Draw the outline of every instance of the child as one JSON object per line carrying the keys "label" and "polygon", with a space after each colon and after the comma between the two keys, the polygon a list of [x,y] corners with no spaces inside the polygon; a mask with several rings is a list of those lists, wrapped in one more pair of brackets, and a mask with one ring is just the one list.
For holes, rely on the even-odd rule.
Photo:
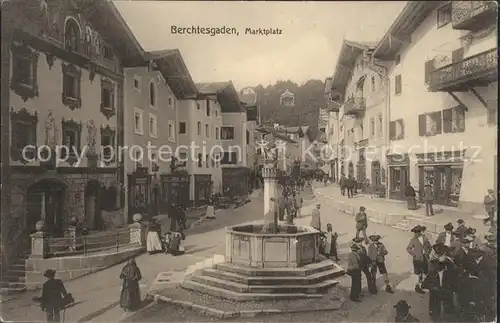
{"label": "child", "polygon": [[332,258],[336,261],[340,261],[337,253],[337,240],[338,236],[337,232],[333,232],[332,225],[333,224],[329,223],[327,225],[327,231],[325,235],[325,254],[328,258]]}

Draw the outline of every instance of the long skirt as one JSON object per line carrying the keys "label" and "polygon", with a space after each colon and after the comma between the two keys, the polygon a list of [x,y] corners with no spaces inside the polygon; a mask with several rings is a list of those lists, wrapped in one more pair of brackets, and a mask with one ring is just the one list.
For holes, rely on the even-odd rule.
{"label": "long skirt", "polygon": [[154,231],[149,231],[147,235],[147,251],[149,252],[162,251],[162,245],[158,232]]}
{"label": "long skirt", "polygon": [[414,196],[411,196],[407,197],[407,209],[410,210],[415,210],[417,209],[416,198]]}
{"label": "long skirt", "polygon": [[123,281],[120,298],[120,305],[122,309],[129,310],[136,310],[140,308],[142,302],[140,294],[139,283],[137,280],[132,280],[124,279]]}

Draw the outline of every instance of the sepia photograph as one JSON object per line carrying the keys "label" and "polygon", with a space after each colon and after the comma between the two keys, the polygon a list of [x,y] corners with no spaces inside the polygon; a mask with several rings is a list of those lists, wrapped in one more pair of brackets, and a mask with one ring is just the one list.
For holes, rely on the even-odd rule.
{"label": "sepia photograph", "polygon": [[218,1],[105,0],[0,0],[1,16],[1,157],[0,322],[298,322],[497,322],[498,85],[497,1]]}

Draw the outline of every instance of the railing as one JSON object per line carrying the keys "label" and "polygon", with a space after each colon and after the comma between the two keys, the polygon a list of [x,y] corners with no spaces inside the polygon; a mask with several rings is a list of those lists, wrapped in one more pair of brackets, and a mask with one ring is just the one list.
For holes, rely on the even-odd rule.
{"label": "railing", "polygon": [[131,245],[130,236],[130,231],[128,228],[110,231],[93,233],[85,235],[79,234],[73,234],[69,233],[69,236],[59,238],[49,237],[48,240],[48,255],[52,257],[57,257],[75,255],[94,253],[106,251],[113,252],[119,252],[120,249]]}
{"label": "railing", "polygon": [[[497,5],[496,5],[495,1],[452,1],[452,24],[453,28],[461,29],[462,28],[468,29],[472,27],[473,28],[475,24],[481,24],[494,23],[495,20],[488,21],[488,19],[481,19],[480,15],[487,12],[491,10],[491,13],[494,13]],[[493,14],[492,18],[494,18]]]}
{"label": "railing", "polygon": [[480,76],[488,72],[496,71],[497,67],[497,48],[492,49],[464,59],[458,62],[447,65],[437,69],[431,72],[430,88],[433,88],[447,85],[448,83],[458,81],[462,79],[466,80],[471,77]]}
{"label": "railing", "polygon": [[345,102],[344,107],[344,114],[356,113],[359,112],[364,111],[365,107],[365,99],[362,97],[351,97]]}

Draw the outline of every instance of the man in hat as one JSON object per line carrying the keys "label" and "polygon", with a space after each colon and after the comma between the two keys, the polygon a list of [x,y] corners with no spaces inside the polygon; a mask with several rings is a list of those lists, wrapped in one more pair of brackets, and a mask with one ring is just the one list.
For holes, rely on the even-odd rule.
{"label": "man in hat", "polygon": [[356,237],[351,240],[358,246],[358,251],[360,262],[360,266],[361,270],[365,275],[367,282],[368,289],[371,294],[376,294],[377,292],[376,282],[374,281],[372,273],[370,271],[370,260],[367,249],[363,245],[363,239],[359,237]]}
{"label": "man in hat", "polygon": [[351,277],[351,282],[350,299],[357,302],[361,301],[361,261],[359,253],[359,247],[356,243],[352,243],[350,246],[351,251],[348,256],[348,260],[347,269],[346,273]]}
{"label": "man in hat", "polygon": [[469,276],[477,277],[477,264],[474,259],[474,253],[470,253],[470,244],[471,240],[467,238],[463,238],[459,240],[461,244],[461,248],[456,251],[454,255],[454,261],[457,266],[457,289],[456,287],[457,298],[459,305],[461,314],[467,311],[469,300],[469,289],[473,283]]}
{"label": "man in hat", "polygon": [[64,286],[63,282],[59,279],[55,279],[56,270],[50,269],[45,271],[44,275],[48,280],[43,284],[42,289],[42,294],[39,299],[42,310],[46,312],[47,322],[60,322],[60,311],[67,305],[70,294],[68,294]]}
{"label": "man in hat", "polygon": [[[478,274],[480,294],[483,300],[483,309],[486,322],[492,322],[496,317],[496,303],[497,305],[496,287],[498,285],[491,283],[497,281],[497,259],[496,240],[496,236],[492,235],[487,235],[486,237],[489,241],[478,249],[481,250],[481,254],[476,259]],[[495,244],[494,248],[489,247],[488,244],[494,242]]]}
{"label": "man in hat", "polygon": [[384,277],[384,279],[386,286],[386,292],[390,293],[394,293],[391,287],[385,263],[385,257],[388,253],[388,252],[385,246],[380,240],[380,235],[371,235],[369,238],[371,242],[368,248],[368,256],[370,260],[370,267],[373,281],[376,282],[377,272],[377,268]]}
{"label": "man in hat", "polygon": [[365,208],[366,207],[362,206],[359,208],[359,212],[357,212],[355,217],[356,225],[356,238],[359,237],[360,231],[363,235],[364,241],[368,244],[369,242],[366,231],[368,224],[367,214],[365,212]]}
{"label": "man in hat", "polygon": [[395,322],[420,322],[419,320],[411,315],[409,311],[411,307],[405,300],[401,300],[397,302],[397,304],[393,306],[396,310]]}
{"label": "man in hat", "polygon": [[426,237],[422,235],[422,231],[421,226],[418,225],[411,230],[414,234],[413,238],[411,238],[407,246],[407,252],[412,256],[413,260],[414,273],[418,278],[417,284],[415,286],[415,292],[423,294],[424,292],[421,287],[424,277],[428,272],[428,261],[429,257],[432,247],[429,241]]}
{"label": "man in hat", "polygon": [[312,227],[319,231],[321,231],[321,219],[320,212],[321,204],[317,203],[319,204],[316,204],[316,208],[313,210],[311,216],[312,214],[310,225]]}
{"label": "man in hat", "polygon": [[458,219],[457,222],[458,225],[455,231],[455,234],[459,240],[460,239],[465,238],[467,234],[469,228],[466,225],[464,220],[462,219]]}
{"label": "man in hat", "polygon": [[487,225],[489,221],[491,225],[494,225],[495,214],[496,208],[496,200],[495,191],[492,189],[488,189],[488,193],[484,198],[484,204],[485,210],[488,216],[487,218],[483,220],[484,224]]}
{"label": "man in hat", "polygon": [[453,295],[455,276],[453,260],[445,255],[446,247],[442,244],[437,244],[433,246],[435,256],[430,261],[431,265],[431,269],[422,284],[422,288],[430,290],[429,301],[429,315],[435,320],[439,320],[441,317],[442,307],[447,315],[452,315],[455,311],[453,301]]}
{"label": "man in hat", "polygon": [[486,284],[491,285],[491,281],[487,281],[487,277],[483,277],[479,279],[480,275],[482,274],[479,268],[479,264],[483,258],[484,254],[479,248],[468,248],[468,254],[472,261],[474,266],[469,268],[467,272],[463,275],[459,276],[459,287],[457,295],[457,301],[458,299],[460,321],[465,322],[482,322],[486,321],[483,319],[485,306],[487,300],[486,298],[490,296],[487,289],[483,288]]}
{"label": "man in hat", "polygon": [[425,184],[423,198],[426,208],[426,216],[433,216],[434,214],[433,208],[434,194],[431,185],[427,184],[426,186]]}
{"label": "man in hat", "polygon": [[439,234],[436,240],[436,244],[442,244],[448,247],[450,247],[451,243],[455,238],[454,234],[453,233],[453,227],[452,223],[447,223],[444,227],[445,231],[440,233]]}
{"label": "man in hat", "polygon": [[485,250],[485,252],[489,254],[490,253],[496,255],[497,251],[497,238],[496,234],[489,234],[485,235],[485,237],[486,242],[482,246]]}

